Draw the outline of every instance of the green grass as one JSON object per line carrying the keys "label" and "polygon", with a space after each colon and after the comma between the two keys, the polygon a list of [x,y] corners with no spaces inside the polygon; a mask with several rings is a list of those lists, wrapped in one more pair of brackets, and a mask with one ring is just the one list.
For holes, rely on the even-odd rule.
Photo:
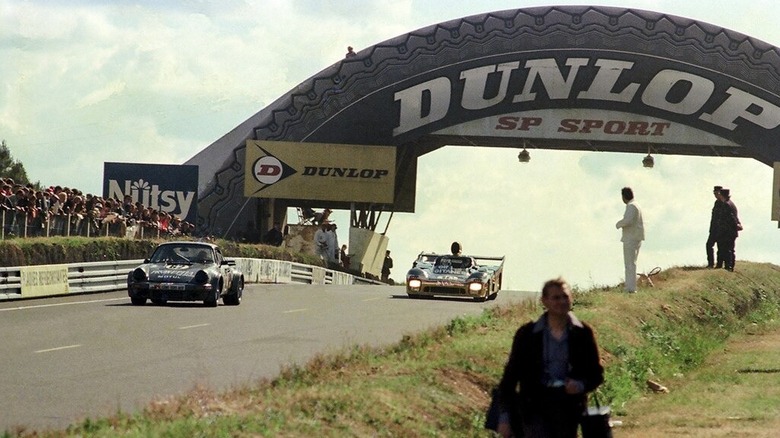
{"label": "green grass", "polygon": [[[8,431],[4,436],[101,437],[202,437],[303,436],[336,437],[354,436],[399,437],[469,437],[490,436],[482,428],[490,390],[499,380],[516,327],[538,316],[541,310],[537,303],[495,307],[476,317],[458,318],[442,327],[404,337],[399,343],[383,348],[355,346],[339,353],[319,356],[304,366],[287,368],[274,380],[255,382],[222,394],[201,387],[184,396],[155,401],[138,414],[119,414],[112,418],[88,420],[62,431]],[[780,266],[741,262],[736,273],[694,268],[671,268],[654,277],[655,288],[641,288],[639,294],[622,294],[619,287],[575,292],[575,314],[595,328],[606,369],[606,382],[599,390],[601,401],[612,405],[615,415],[632,415],[632,407],[647,396],[646,379],[677,383],[705,368],[715,352],[721,352],[729,339],[745,333],[764,332],[777,319],[780,300]],[[775,397],[746,396],[741,413],[755,423],[780,419]],[[756,379],[752,374],[728,375],[702,372],[698,376],[701,387],[714,394],[725,384]],[[671,393],[661,410],[673,411],[696,398]],[[714,421],[703,417],[701,427],[710,428]]]}

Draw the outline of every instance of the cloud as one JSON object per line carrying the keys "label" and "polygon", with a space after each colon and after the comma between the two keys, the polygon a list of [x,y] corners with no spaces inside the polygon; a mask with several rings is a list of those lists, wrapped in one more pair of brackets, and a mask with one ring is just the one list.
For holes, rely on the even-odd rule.
{"label": "cloud", "polygon": [[125,89],[126,85],[123,81],[118,80],[111,83],[107,84],[101,89],[92,91],[92,92],[76,102],[76,107],[79,108],[96,104],[120,93]]}

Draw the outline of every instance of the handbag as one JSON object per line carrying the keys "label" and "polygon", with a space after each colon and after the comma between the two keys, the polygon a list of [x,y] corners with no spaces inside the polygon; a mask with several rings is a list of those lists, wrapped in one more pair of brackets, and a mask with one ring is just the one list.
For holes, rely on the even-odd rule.
{"label": "handbag", "polygon": [[598,396],[595,392],[594,395],[595,407],[587,407],[583,413],[581,419],[581,430],[583,438],[612,438],[613,436],[611,428],[610,419],[611,410],[609,406],[602,406],[599,401]]}

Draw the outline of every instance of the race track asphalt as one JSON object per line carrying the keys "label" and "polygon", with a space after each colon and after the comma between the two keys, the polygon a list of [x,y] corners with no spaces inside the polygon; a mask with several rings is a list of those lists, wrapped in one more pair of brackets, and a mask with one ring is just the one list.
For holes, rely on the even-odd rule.
{"label": "race track asphalt", "polygon": [[235,307],[220,305],[216,308],[204,308],[201,303],[170,303],[165,306],[132,306],[124,292],[71,296],[0,303],[0,330],[4,352],[0,358],[0,431],[22,426],[31,429],[61,428],[85,418],[98,418],[119,412],[135,412],[154,399],[184,392],[199,385],[218,390],[246,384],[258,379],[275,377],[284,365],[303,364],[319,353],[334,352],[355,344],[378,346],[397,342],[405,335],[446,323],[457,316],[478,315],[486,308],[537,297],[533,292],[501,291],[495,301],[480,303],[469,300],[444,298],[415,300],[407,298],[401,286],[247,285],[242,305]]}

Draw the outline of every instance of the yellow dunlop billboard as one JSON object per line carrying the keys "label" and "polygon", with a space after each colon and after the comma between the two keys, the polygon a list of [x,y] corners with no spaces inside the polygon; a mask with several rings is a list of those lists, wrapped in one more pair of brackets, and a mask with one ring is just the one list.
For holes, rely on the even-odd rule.
{"label": "yellow dunlop billboard", "polygon": [[248,197],[379,203],[393,204],[396,170],[396,148],[391,146],[354,145],[247,140],[244,195]]}

